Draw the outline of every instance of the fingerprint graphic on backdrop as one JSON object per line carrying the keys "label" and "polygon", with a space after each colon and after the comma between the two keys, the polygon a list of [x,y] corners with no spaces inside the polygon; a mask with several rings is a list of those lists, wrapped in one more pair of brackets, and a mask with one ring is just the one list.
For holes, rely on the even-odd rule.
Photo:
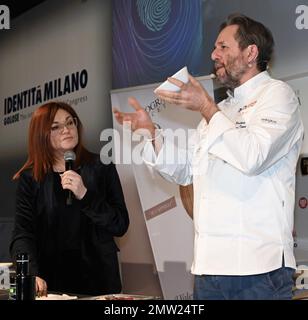
{"label": "fingerprint graphic on backdrop", "polygon": [[137,0],[137,5],[139,16],[144,25],[150,30],[155,32],[156,31],[160,31],[163,27],[168,21],[170,15],[171,9],[171,0],[159,0],[155,1],[147,0]]}
{"label": "fingerprint graphic on backdrop", "polygon": [[113,0],[113,88],[120,88],[151,83],[160,82],[184,66],[188,66],[190,73],[196,76],[201,75],[203,60],[202,11],[202,0]]}

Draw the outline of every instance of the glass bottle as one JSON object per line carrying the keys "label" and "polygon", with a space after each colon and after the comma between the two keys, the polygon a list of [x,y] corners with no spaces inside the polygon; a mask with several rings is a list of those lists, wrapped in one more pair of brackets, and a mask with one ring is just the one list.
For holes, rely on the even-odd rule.
{"label": "glass bottle", "polygon": [[31,276],[29,272],[29,254],[27,253],[21,253],[16,255],[16,300],[35,300],[35,277]]}

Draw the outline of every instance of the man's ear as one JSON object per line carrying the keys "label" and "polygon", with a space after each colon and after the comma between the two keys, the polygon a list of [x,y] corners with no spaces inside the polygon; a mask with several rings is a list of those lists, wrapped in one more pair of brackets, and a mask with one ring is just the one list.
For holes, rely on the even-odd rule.
{"label": "man's ear", "polygon": [[254,44],[247,46],[247,55],[248,63],[252,64],[252,63],[256,62],[259,52],[258,47]]}

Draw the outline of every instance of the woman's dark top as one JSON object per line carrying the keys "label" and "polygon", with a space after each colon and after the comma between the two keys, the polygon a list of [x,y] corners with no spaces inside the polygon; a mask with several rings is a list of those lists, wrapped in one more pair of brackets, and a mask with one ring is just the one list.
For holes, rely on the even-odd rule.
{"label": "woman's dark top", "polygon": [[19,252],[29,252],[31,273],[46,280],[48,287],[48,291],[94,295],[110,293],[117,293],[121,291],[121,283],[117,255],[118,249],[114,241],[114,236],[122,236],[127,230],[129,223],[129,219],[118,174],[113,164],[105,165],[100,162],[99,156],[95,156],[92,162],[83,165],[77,171],[81,176],[88,193],[80,200],[74,199],[72,206],[66,205],[67,192],[62,189],[59,173],[51,172],[47,174],[42,182],[38,183],[33,178],[30,170],[24,171],[19,178],[16,196],[16,210],[15,225],[10,249],[13,257]]}

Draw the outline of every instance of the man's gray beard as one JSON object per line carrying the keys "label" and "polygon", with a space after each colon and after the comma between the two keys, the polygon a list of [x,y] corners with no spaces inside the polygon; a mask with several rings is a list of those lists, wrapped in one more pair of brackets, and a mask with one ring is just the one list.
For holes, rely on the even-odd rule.
{"label": "man's gray beard", "polygon": [[218,76],[218,81],[224,86],[228,88],[233,89],[239,86],[240,84],[239,79],[235,78],[230,75],[226,73],[227,74],[227,78],[226,76],[225,78],[220,80]]}
{"label": "man's gray beard", "polygon": [[218,76],[218,78],[219,82],[224,86],[228,88],[233,89],[239,86],[240,86],[240,79],[245,72],[246,70],[244,67],[243,69],[239,71],[232,75],[232,74],[228,72],[229,71],[225,69],[226,76],[224,79],[220,80]]}
{"label": "man's gray beard", "polygon": [[217,76],[219,82],[224,86],[233,90],[235,88],[239,86],[240,86],[240,79],[245,72],[246,72],[247,69],[248,68],[243,66],[240,70],[233,72],[233,74],[226,69],[224,66],[225,70],[226,77],[224,77],[221,81]]}

